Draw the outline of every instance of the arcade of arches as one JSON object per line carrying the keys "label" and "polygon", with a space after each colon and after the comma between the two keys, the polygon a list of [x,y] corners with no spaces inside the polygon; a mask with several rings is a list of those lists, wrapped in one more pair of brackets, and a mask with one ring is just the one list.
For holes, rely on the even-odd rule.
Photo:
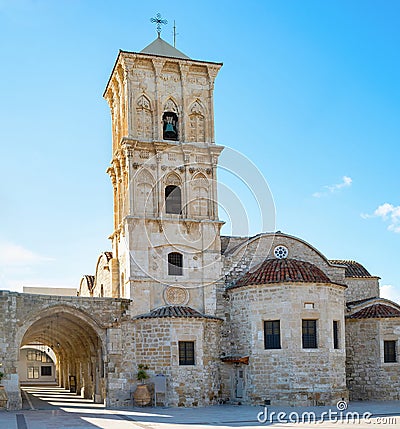
{"label": "arcade of arches", "polygon": [[95,402],[104,402],[111,407],[119,402],[113,396],[113,387],[117,386],[115,379],[119,378],[119,369],[122,353],[121,332],[130,300],[111,298],[87,298],[35,295],[4,291],[0,291],[0,311],[3,316],[0,320],[0,330],[2,334],[0,341],[0,361],[3,365],[2,370],[5,374],[2,383],[8,393],[8,409],[19,409],[22,404],[20,389],[19,363],[21,347],[37,347],[54,352],[57,384],[68,389],[74,389],[86,399],[91,399]]}
{"label": "arcade of arches", "polygon": [[78,315],[67,311],[63,308],[56,308],[48,311],[29,327],[22,340],[21,346],[37,345],[44,346],[53,351],[56,358],[56,379],[59,386],[80,392],[85,399],[93,398],[97,402],[101,402],[104,395],[104,372],[103,349],[102,341],[92,326]]}

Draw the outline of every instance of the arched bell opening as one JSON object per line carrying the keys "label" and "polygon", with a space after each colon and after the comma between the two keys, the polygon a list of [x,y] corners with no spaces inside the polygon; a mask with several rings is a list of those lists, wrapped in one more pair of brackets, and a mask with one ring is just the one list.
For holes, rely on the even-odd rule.
{"label": "arched bell opening", "polygon": [[[94,328],[76,311],[74,315],[72,309],[67,310],[59,309],[47,310],[43,316],[38,318],[26,329],[20,345],[19,360],[19,377],[21,384],[42,385],[49,381],[48,377],[40,375],[50,370],[42,370],[42,366],[48,366],[49,362],[27,360],[27,350],[35,350],[53,358],[54,377],[52,382],[57,385],[66,389],[73,393],[79,394],[86,399],[91,399],[97,403],[102,403],[105,399],[105,391],[103,346],[101,338]],[[40,374],[38,378],[28,378],[28,373],[24,373],[28,369],[27,362],[29,366],[29,376]],[[32,351],[29,358],[33,357]],[[42,360],[48,360],[44,356]]]}
{"label": "arched bell opening", "polygon": [[176,113],[167,111],[163,115],[163,139],[166,140],[170,140],[177,141],[178,139],[178,117]]}

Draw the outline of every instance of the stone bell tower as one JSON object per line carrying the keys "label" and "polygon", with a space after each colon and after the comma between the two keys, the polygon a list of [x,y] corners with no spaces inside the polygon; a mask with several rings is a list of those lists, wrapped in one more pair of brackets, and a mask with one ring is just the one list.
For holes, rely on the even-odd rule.
{"label": "stone bell tower", "polygon": [[158,38],[140,52],[120,51],[104,94],[111,110],[112,122],[112,160],[108,172],[112,181],[114,196],[114,230],[111,236],[113,247],[113,259],[110,265],[113,295],[132,299],[134,312],[141,314],[166,305],[185,305],[209,314],[215,314],[215,296],[217,284],[221,277],[220,230],[222,224],[218,216],[216,169],[219,156],[223,148],[214,143],[213,91],[215,78],[222,64],[191,59],[166,42],[158,34]]}

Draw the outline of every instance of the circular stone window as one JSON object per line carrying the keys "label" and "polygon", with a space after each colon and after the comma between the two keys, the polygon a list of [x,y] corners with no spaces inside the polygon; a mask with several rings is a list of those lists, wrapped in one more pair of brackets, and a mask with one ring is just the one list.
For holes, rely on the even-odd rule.
{"label": "circular stone window", "polygon": [[164,291],[164,296],[165,302],[169,305],[185,305],[188,303],[189,299],[189,293],[186,289],[182,287],[170,286],[171,287],[167,287]]}
{"label": "circular stone window", "polygon": [[285,246],[281,245],[274,247],[274,253],[275,257],[279,259],[283,259],[287,258],[288,254],[288,250]]}

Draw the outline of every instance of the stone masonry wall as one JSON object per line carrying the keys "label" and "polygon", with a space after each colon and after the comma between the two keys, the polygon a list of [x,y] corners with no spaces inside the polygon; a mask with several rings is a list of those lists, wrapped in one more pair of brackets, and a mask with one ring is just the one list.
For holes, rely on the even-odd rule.
{"label": "stone masonry wall", "polygon": [[[154,319],[136,319],[131,337],[132,353],[125,354],[125,360],[122,367],[128,366],[134,358],[136,372],[137,364],[143,363],[149,366],[149,374],[153,376],[159,374],[167,376],[167,394],[165,400],[167,406],[202,406],[216,403],[220,395],[221,382],[219,373],[220,359],[220,327],[221,321],[214,319],[174,318],[156,318]],[[195,366],[179,366],[178,347],[178,341],[195,341]]]}
{"label": "stone masonry wall", "polygon": [[355,301],[370,298],[379,297],[380,294],[379,289],[379,280],[376,276],[372,278],[346,278],[345,281],[348,288],[345,293],[346,301],[347,302]]}
{"label": "stone masonry wall", "polygon": [[[344,309],[344,287],[326,284],[287,283],[289,284],[250,286],[229,290],[230,302],[230,349],[222,351],[229,355],[249,356],[249,365],[241,366],[245,372],[245,389],[244,402],[257,405],[265,399],[270,399],[272,404],[293,405],[335,404],[340,398],[347,398],[345,371]],[[281,320],[281,349],[271,350],[264,350],[264,325],[265,320]],[[317,319],[317,349],[302,349],[302,319]],[[333,349],[333,320],[339,321],[339,349]],[[304,303],[312,303],[315,308],[307,309]],[[224,384],[232,386],[233,380],[224,380]],[[230,374],[225,369],[224,374]]]}
{"label": "stone masonry wall", "polygon": [[[400,327],[400,318],[383,318],[381,319],[346,319],[346,347],[347,351],[346,368],[348,386],[351,400],[400,400],[400,364],[399,359]],[[383,344],[384,340],[393,340],[397,341],[397,351],[398,361],[395,363],[384,363],[384,359]]]}

